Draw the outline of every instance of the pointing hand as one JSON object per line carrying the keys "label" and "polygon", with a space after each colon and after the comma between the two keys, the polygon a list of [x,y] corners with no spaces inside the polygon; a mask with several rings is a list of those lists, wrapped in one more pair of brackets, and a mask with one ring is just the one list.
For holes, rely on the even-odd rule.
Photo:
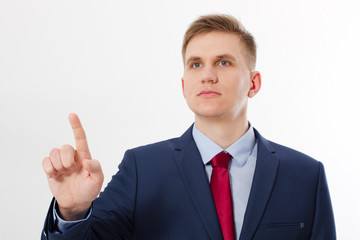
{"label": "pointing hand", "polygon": [[57,201],[59,209],[59,213],[64,220],[74,220],[82,218],[90,207],[93,200],[97,197],[100,192],[104,178],[100,163],[96,160],[92,159],[84,130],[82,126],[79,117],[73,113],[69,115],[69,119],[75,138],[76,149],[69,145],[64,145],[60,148],[55,148],[51,150],[49,156],[44,158],[42,164],[44,170],[46,174],[51,191]]}

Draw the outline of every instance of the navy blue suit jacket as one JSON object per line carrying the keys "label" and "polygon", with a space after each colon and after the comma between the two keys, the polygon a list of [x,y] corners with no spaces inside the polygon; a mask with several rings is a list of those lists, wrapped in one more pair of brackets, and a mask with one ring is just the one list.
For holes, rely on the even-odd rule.
{"label": "navy blue suit jacket", "polygon": [[[64,234],[58,235],[54,234],[52,207],[50,207],[45,223],[41,239],[106,239],[110,240],[121,239],[135,239],[158,240],[165,239],[188,240],[222,240],[222,235],[209,184],[201,157],[192,136],[192,128],[189,128],[181,137],[129,150],[125,154],[124,158],[119,166],[119,170],[105,189],[92,204],[93,211],[89,219],[78,224]],[[245,215],[240,240],[264,240],[268,239],[281,240],[303,239],[322,240],[336,240],[333,214],[324,169],[321,163],[301,153],[266,140],[255,130],[256,137],[258,142],[258,153],[253,182]]]}

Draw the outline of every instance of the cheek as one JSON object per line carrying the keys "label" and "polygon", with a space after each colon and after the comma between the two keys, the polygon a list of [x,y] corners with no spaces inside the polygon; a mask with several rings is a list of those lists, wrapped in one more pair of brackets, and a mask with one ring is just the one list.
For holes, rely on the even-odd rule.
{"label": "cheek", "polygon": [[191,96],[191,91],[193,88],[191,84],[191,82],[187,81],[184,80],[182,84],[182,88],[183,94],[185,98],[185,99]]}
{"label": "cheek", "polygon": [[185,93],[189,93],[194,89],[195,85],[194,81],[191,79],[195,79],[187,75],[185,79],[185,75],[184,77],[183,84],[183,90]]}
{"label": "cheek", "polygon": [[240,75],[242,76],[237,75],[232,77],[235,77],[231,79],[235,80],[232,83],[232,87],[238,91],[244,92],[248,92],[251,86],[251,80],[249,76]]}
{"label": "cheek", "polygon": [[237,75],[233,75],[231,76],[227,76],[223,78],[222,77],[223,81],[218,81],[222,83],[223,87],[227,89],[227,91],[233,92],[237,92],[242,91],[248,87],[247,79],[241,78]]}

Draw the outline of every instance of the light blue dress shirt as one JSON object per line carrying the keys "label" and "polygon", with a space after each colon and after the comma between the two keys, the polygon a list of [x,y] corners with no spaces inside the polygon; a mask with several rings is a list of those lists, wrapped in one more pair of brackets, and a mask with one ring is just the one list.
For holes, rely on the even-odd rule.
{"label": "light blue dress shirt", "polygon": [[[235,233],[238,239],[240,235],[246,208],[249,196],[256,164],[257,152],[257,144],[253,128],[251,125],[246,133],[239,139],[229,147],[227,149],[223,149],[201,132],[194,125],[192,133],[195,142],[198,148],[203,161],[209,182],[212,172],[211,159],[220,152],[223,151],[230,153],[233,158],[230,161],[228,170],[229,172],[231,192],[232,192],[235,229]],[[58,233],[65,232],[78,223],[87,219],[91,214],[91,210],[86,219],[83,219],[75,221],[66,221],[60,218],[56,211],[54,202],[53,211],[55,222],[59,231]]]}
{"label": "light blue dress shirt", "polygon": [[193,137],[198,148],[203,161],[209,182],[211,177],[212,167],[210,162],[212,158],[222,151],[230,153],[233,158],[230,160],[228,169],[229,173],[231,191],[232,193],[235,228],[236,239],[239,239],[243,223],[245,212],[249,197],[256,164],[257,154],[257,146],[256,139],[253,128],[251,125],[246,133],[239,139],[229,147],[227,149],[223,149],[201,132],[194,125],[193,130]]}

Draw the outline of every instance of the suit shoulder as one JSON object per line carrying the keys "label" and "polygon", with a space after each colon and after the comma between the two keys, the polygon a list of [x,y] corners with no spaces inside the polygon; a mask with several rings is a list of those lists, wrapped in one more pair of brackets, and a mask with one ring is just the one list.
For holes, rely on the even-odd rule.
{"label": "suit shoulder", "polygon": [[285,162],[294,163],[295,167],[298,164],[312,165],[312,166],[321,164],[321,163],[308,155],[294,149],[280,144],[269,140],[265,138],[255,129],[254,129],[259,145],[263,149],[267,149],[265,150],[269,151],[275,155],[281,162]]}
{"label": "suit shoulder", "polygon": [[148,153],[166,151],[173,150],[174,148],[174,144],[177,140],[179,138],[173,138],[169,139],[145,145],[139,146],[128,150],[138,153]]}
{"label": "suit shoulder", "polygon": [[306,154],[294,149],[274,142],[270,141],[269,142],[275,151],[276,155],[279,157],[280,161],[284,161],[297,165],[299,165],[318,166],[320,162]]}

